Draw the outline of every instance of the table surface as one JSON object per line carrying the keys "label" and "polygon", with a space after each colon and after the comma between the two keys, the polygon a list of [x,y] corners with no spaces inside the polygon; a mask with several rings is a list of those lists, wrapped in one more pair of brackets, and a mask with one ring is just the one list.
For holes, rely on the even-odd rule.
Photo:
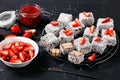
{"label": "table surface", "polygon": [[[80,74],[86,74],[95,76],[100,80],[118,80],[120,77],[120,68],[119,70],[120,64],[120,53],[119,55],[120,48],[119,48],[114,56],[110,59],[103,63],[96,66],[91,69],[87,67],[82,67],[71,64],[66,63],[59,61],[56,60],[52,58],[48,55],[40,48],[39,54],[33,62],[29,65],[23,68],[17,69],[10,68],[6,66],[0,61],[0,80],[62,80],[93,80],[91,79],[79,76],[77,76],[69,74],[56,72],[48,71],[43,70],[43,68],[47,68],[46,69],[50,66],[58,67],[61,69],[73,72],[77,72]],[[42,21],[36,28],[38,33],[32,38],[37,42],[39,42],[39,39],[41,35],[41,33],[46,24],[50,22],[52,20],[54,20],[58,18],[58,16],[61,12],[70,13],[72,14],[74,18],[77,17],[78,17],[79,13],[83,11],[90,11],[94,13],[95,19],[96,20],[101,17],[105,17],[109,16],[114,19],[115,29],[118,35],[119,33],[120,35],[120,18],[119,13],[120,15],[120,10],[119,6],[120,2],[119,0],[79,0],[23,0],[25,1],[19,0],[0,0],[0,12],[6,11],[9,10],[16,10],[20,8],[20,6],[24,5],[25,4],[38,4],[42,8],[50,13],[50,17],[42,15]],[[2,39],[1,37],[1,41],[4,37],[4,36],[10,33],[11,33],[11,31],[6,29],[1,29],[0,27],[0,33],[4,34]],[[22,30],[27,29],[29,29],[20,23],[19,21],[15,22],[21,25]]]}

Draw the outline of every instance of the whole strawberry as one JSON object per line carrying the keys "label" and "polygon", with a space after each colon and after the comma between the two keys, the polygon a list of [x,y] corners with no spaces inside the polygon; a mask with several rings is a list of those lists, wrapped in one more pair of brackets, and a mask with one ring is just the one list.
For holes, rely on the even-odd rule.
{"label": "whole strawberry", "polygon": [[21,34],[22,32],[22,31],[19,25],[17,24],[16,24],[11,27],[11,31],[15,34]]}

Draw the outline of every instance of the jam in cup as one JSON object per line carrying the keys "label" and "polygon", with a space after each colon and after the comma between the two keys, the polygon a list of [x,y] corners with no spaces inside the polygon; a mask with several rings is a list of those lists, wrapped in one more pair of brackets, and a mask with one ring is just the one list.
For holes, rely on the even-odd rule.
{"label": "jam in cup", "polygon": [[41,9],[38,5],[34,4],[30,5],[25,5],[21,7],[20,12],[20,20],[22,24],[26,26],[33,27],[37,25],[37,23],[38,25],[41,20],[40,17],[41,13]]}

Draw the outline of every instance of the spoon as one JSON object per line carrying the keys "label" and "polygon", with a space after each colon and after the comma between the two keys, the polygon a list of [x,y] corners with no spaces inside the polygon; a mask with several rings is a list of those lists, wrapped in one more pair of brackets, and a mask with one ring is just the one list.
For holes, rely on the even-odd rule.
{"label": "spoon", "polygon": [[74,72],[66,71],[56,67],[49,67],[48,70],[49,71],[57,72],[70,74],[78,76],[80,76],[92,79],[97,80],[99,80],[94,76],[85,74],[81,74]]}

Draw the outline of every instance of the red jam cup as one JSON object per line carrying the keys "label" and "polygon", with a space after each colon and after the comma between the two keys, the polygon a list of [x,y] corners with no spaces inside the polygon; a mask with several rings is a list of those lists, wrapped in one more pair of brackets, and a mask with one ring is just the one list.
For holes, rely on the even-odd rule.
{"label": "red jam cup", "polygon": [[40,16],[41,14],[41,10],[40,6],[36,5],[37,4],[33,4],[31,5],[30,3],[29,5],[25,5],[20,8],[20,20],[23,25],[30,27],[35,27],[38,23],[39,25],[39,23],[41,20]]}

